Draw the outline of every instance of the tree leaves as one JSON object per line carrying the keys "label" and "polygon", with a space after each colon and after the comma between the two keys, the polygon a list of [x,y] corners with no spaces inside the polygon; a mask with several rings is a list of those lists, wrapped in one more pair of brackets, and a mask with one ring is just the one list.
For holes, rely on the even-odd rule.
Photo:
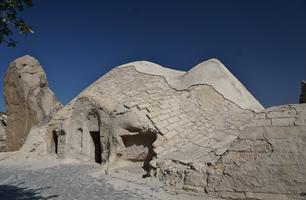
{"label": "tree leaves", "polygon": [[0,0],[0,45],[4,43],[6,43],[8,47],[15,47],[17,43],[12,37],[13,33],[13,30],[17,30],[17,31],[22,34],[35,33],[32,29],[32,27],[25,23],[23,19],[18,16],[18,13],[23,11],[25,8],[33,6],[33,4],[32,0]]}

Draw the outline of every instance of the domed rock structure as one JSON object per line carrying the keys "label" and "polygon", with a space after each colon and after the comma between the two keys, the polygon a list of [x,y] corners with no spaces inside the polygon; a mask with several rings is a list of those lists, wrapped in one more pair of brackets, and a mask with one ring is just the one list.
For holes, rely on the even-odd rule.
{"label": "domed rock structure", "polygon": [[[167,184],[182,189],[208,193],[213,196],[231,199],[301,199],[305,195],[306,181],[306,158],[306,104],[280,106],[264,109],[261,105],[247,90],[226,68],[221,62],[215,59],[211,59],[198,65],[187,72],[174,70],[162,67],[156,64],[144,61],[129,63],[115,68],[100,78],[64,107],[56,113],[50,122],[38,131],[32,131],[30,135],[45,133],[42,138],[41,146],[45,145],[48,153],[64,159],[76,159],[82,161],[101,164],[106,171],[111,171],[118,168],[126,167],[143,168],[147,176],[153,176]],[[32,141],[28,140],[29,147]]]}
{"label": "domed rock structure", "polygon": [[4,93],[7,118],[7,125],[6,129],[7,139],[7,151],[13,151],[18,150],[24,143],[29,132],[33,126],[48,122],[51,118],[53,113],[60,109],[62,105],[60,103],[49,88],[45,72],[43,70],[39,62],[33,57],[27,55],[17,59],[11,63],[6,73],[4,80]]}
{"label": "domed rock structure", "polygon": [[[111,168],[131,164],[138,162],[142,163],[144,168],[149,169],[154,166],[148,163],[159,157],[163,158],[180,150],[186,151],[185,157],[189,151],[197,151],[202,155],[202,159],[208,159],[204,154],[210,155],[211,149],[217,148],[218,153],[223,151],[223,146],[236,138],[237,134],[234,130],[238,129],[248,120],[252,117],[254,113],[251,109],[260,110],[264,109],[227,69],[218,60],[211,60],[186,73],[168,69],[149,62],[135,62],[114,69],[97,81],[84,91],[57,114],[50,123],[49,135],[50,152],[56,152],[61,157],[71,157],[79,159],[95,161],[103,164],[107,163]],[[200,79],[199,72],[207,73],[220,78],[221,83],[211,80]],[[193,153],[194,158],[188,156],[190,160],[198,158]],[[219,91],[213,89],[215,83]],[[226,90],[221,87],[225,84]],[[236,114],[235,118],[229,117]],[[102,148],[92,148],[97,146]]]}

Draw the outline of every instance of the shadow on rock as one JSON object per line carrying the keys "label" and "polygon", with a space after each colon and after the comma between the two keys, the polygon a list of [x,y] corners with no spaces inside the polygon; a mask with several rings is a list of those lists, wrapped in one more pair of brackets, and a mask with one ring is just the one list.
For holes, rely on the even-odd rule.
{"label": "shadow on rock", "polygon": [[43,200],[52,199],[56,197],[58,197],[58,195],[54,195],[46,197],[41,196],[40,191],[49,188],[30,189],[22,187],[20,187],[12,185],[0,185],[0,199],[7,200]]}

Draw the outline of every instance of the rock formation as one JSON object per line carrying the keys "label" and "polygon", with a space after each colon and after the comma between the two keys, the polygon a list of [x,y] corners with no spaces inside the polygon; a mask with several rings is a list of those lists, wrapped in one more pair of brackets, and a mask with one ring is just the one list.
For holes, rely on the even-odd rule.
{"label": "rock formation", "polygon": [[207,166],[207,180],[205,188],[208,193],[215,193],[223,198],[238,199],[305,199],[306,183],[305,179],[306,175],[306,106],[302,104],[298,105],[289,105],[273,107],[256,114],[249,124],[240,132],[238,138],[233,141],[231,145],[218,161]]}
{"label": "rock formation", "polygon": [[[239,134],[230,129],[237,129],[251,119],[254,111],[262,110],[263,108],[258,102],[224,66],[218,60],[211,60],[197,66],[187,73],[164,68],[150,62],[135,62],[114,69],[84,91],[68,105],[58,112],[49,124],[49,152],[55,152],[61,157],[71,157],[86,161],[94,161],[112,167],[141,163],[148,172],[155,165],[149,164],[157,156],[161,158],[166,157],[179,149],[186,151],[186,156],[189,150],[198,151],[198,145],[190,146],[192,138],[197,138],[203,147],[201,155],[210,154],[211,148],[228,144],[236,138]],[[208,73],[207,77],[219,77],[221,83],[211,80],[200,79],[199,72]],[[230,117],[234,115],[238,116],[236,118]],[[211,155],[207,155],[206,160]]]}
{"label": "rock formation", "polygon": [[34,58],[28,55],[17,59],[11,63],[6,73],[4,80],[4,94],[6,106],[7,118],[7,150],[10,151],[18,150],[23,144],[32,126],[48,122],[51,118],[52,114],[61,108],[61,105],[54,95],[52,91],[48,88],[48,84],[46,76],[39,62]]}
{"label": "rock formation", "polygon": [[299,101],[299,103],[306,103],[306,81],[303,80],[301,83],[301,93]]}
{"label": "rock formation", "polygon": [[6,150],[6,138],[7,140],[6,132],[7,118],[5,114],[4,113],[0,113],[0,152],[2,152]]}
{"label": "rock formation", "polygon": [[211,59],[196,66],[187,72],[179,71],[165,68],[153,63],[142,61],[126,64],[113,69],[91,85],[67,105],[57,112],[48,124],[30,133],[30,138],[41,138],[40,142],[29,139],[26,145],[30,152],[45,148],[48,153],[63,159],[76,159],[83,161],[101,164],[104,170],[111,172],[115,169],[126,167],[143,168],[146,176],[156,177],[165,184],[181,189],[207,193],[212,196],[228,199],[302,199],[306,194],[306,104],[286,105],[265,109],[227,69],[221,62],[215,59]]}

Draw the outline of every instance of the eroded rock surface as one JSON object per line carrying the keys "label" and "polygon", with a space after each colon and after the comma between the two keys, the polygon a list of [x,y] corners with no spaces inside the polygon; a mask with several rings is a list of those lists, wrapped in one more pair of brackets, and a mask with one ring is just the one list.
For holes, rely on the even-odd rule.
{"label": "eroded rock surface", "polygon": [[17,59],[11,63],[6,73],[4,80],[4,94],[6,106],[7,118],[7,150],[10,151],[18,150],[23,144],[32,126],[48,122],[53,114],[62,106],[48,86],[46,75],[38,61],[34,58],[27,55]]}
{"label": "eroded rock surface", "polygon": [[299,101],[299,103],[306,103],[306,81],[302,81],[301,84],[301,93]]}
{"label": "eroded rock surface", "polygon": [[217,193],[219,197],[249,199],[305,199],[306,183],[305,179],[306,175],[305,158],[306,160],[306,117],[305,113],[306,109],[306,105],[289,105],[285,106],[273,107],[257,114],[250,124],[241,131],[238,138],[233,142],[227,152],[221,156],[219,160],[211,165],[207,169],[207,185],[206,190],[210,193]]}
{"label": "eroded rock surface", "polygon": [[7,117],[5,114],[6,113],[0,113],[0,152],[2,152],[6,150],[6,143],[7,137],[6,133]]}
{"label": "eroded rock surface", "polygon": [[[185,72],[168,69],[149,62],[135,62],[120,66],[112,70],[95,82],[67,105],[56,113],[52,120],[37,132],[33,132],[33,137],[39,132],[45,132],[45,137],[41,137],[41,146],[46,148],[48,153],[63,159],[76,159],[81,161],[101,164],[106,173],[129,167],[133,169],[142,168],[139,172],[146,176],[156,177],[165,184],[184,190],[206,193],[217,198],[234,199],[303,199],[305,195],[306,181],[306,169],[305,164],[306,152],[306,104],[290,105],[281,106],[264,109],[260,104],[247,90],[225,67],[220,61],[214,59],[202,63],[189,71]],[[29,140],[28,149],[43,149],[37,147],[38,142]]]}
{"label": "eroded rock surface", "polygon": [[[238,105],[227,99],[210,85],[203,83],[188,84],[180,89],[174,88],[168,83],[169,77],[141,72],[137,69],[150,65],[158,72],[162,71],[150,62],[136,62],[115,68],[84,91],[68,105],[57,113],[49,124],[49,135],[50,152],[55,152],[61,157],[71,157],[86,161],[91,161],[101,163],[110,168],[114,168],[138,163],[148,170],[155,168],[156,158],[164,159],[176,157],[186,163],[193,162],[203,163],[208,160],[215,159],[214,153],[220,154],[225,150],[224,146],[229,145],[231,141],[238,137],[236,130],[240,128],[253,117],[254,113],[251,109],[243,109]],[[100,150],[94,147],[100,143],[102,144]],[[101,153],[95,157],[96,151]],[[183,79],[178,77],[177,81]],[[100,141],[94,138],[101,138]],[[243,102],[248,102],[245,98]]]}

